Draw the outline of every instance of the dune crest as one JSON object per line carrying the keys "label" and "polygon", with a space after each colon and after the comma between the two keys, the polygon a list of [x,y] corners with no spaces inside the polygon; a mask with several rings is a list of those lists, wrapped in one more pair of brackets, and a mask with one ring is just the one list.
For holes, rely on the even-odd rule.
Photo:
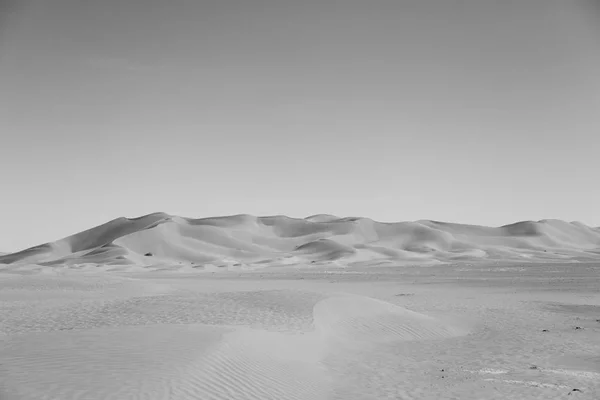
{"label": "dune crest", "polygon": [[255,267],[296,263],[301,264],[335,260],[344,265],[450,262],[458,260],[497,260],[548,261],[555,260],[592,261],[600,259],[600,229],[587,226],[580,222],[569,222],[558,220],[524,221],[498,227],[490,227],[423,220],[412,222],[384,223],[365,218],[353,217],[342,218],[324,214],[312,216],[302,219],[279,216],[258,217],[250,215],[240,215],[195,219],[173,216],[163,213],[155,213],[136,218],[118,218],[104,224],[56,241],[40,245],[14,253],[0,255],[0,264],[37,264],[46,266],[91,264],[148,266],[181,264],[197,268],[243,266]]}

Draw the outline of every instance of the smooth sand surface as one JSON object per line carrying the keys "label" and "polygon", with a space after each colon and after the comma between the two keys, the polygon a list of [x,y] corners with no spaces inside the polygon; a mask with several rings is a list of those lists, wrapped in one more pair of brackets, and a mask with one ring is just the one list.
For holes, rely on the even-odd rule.
{"label": "smooth sand surface", "polygon": [[169,271],[115,272],[60,269],[4,269],[0,271],[0,396],[1,400],[138,399],[352,399],[600,399],[600,265],[579,263],[554,264],[456,264],[433,266],[375,267],[279,267],[247,272],[186,273]]}

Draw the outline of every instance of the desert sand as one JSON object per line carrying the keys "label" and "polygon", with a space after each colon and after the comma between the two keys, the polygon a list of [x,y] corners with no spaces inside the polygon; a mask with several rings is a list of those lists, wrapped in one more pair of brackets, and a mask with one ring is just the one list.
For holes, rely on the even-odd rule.
{"label": "desert sand", "polygon": [[489,227],[448,223],[427,220],[411,222],[383,223],[366,218],[341,218],[330,215],[317,215],[301,219],[282,216],[259,217],[244,215],[198,219],[184,218],[159,212],[137,218],[120,218],[54,242],[40,245],[12,254],[0,256],[0,264],[30,264],[80,268],[87,265],[124,266],[157,268],[190,267],[203,269],[220,268],[249,269],[280,265],[340,262],[348,266],[418,264],[431,264],[461,260],[495,260],[546,261],[550,260],[593,261],[600,260],[600,229],[587,226],[579,222],[567,222],[558,220],[524,221],[500,227]]}
{"label": "desert sand", "polygon": [[122,218],[51,243],[0,256],[0,400],[139,399],[271,399],[284,400],[357,399],[600,399],[600,230],[580,223],[551,220],[521,222],[501,227],[472,226],[429,221],[382,223],[365,218],[340,218],[325,214],[305,218],[236,216],[199,219],[190,219],[158,213],[134,219]]}

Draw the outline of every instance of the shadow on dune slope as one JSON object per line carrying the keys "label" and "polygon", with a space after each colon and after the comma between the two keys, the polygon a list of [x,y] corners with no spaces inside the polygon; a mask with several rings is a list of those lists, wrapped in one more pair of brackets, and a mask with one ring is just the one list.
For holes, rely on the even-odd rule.
{"label": "shadow on dune slope", "polygon": [[65,238],[10,254],[0,255],[0,264],[39,264],[48,266],[76,264],[147,265],[176,263],[197,266],[208,265],[277,264],[278,260],[287,260],[287,264],[337,260],[347,265],[362,263],[443,262],[457,260],[513,260],[528,261],[573,260],[590,261],[600,259],[600,229],[589,227],[579,222],[568,222],[557,220],[525,221],[499,227],[489,227],[424,220],[413,222],[383,223],[366,218],[341,218],[330,215],[316,215],[302,219],[279,216],[256,217],[249,215],[241,215],[196,219],[173,216],[163,213],[155,213],[136,218],[120,218]]}

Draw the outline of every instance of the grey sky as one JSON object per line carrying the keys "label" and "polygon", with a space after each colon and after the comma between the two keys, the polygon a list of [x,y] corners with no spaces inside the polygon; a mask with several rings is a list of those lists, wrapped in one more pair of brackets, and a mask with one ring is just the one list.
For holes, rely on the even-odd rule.
{"label": "grey sky", "polygon": [[0,0],[0,148],[0,251],[10,251],[59,238],[122,215],[132,217],[158,210],[193,217],[241,213],[304,216],[317,213],[366,216],[385,221],[428,219],[496,225],[527,219],[558,218],[600,225],[600,117],[600,15],[597,1],[531,0],[298,1],[212,0],[25,0],[10,8]]}

